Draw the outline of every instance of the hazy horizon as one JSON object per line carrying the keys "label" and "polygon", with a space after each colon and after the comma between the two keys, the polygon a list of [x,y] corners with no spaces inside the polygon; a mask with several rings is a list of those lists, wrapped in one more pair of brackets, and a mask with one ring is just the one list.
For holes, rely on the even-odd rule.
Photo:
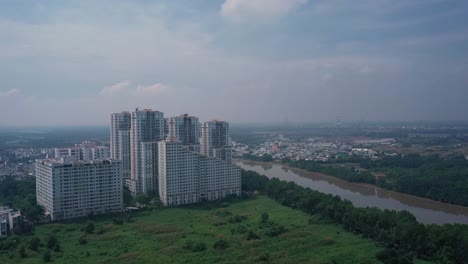
{"label": "hazy horizon", "polygon": [[265,0],[165,1],[53,1],[44,2],[2,1],[0,8],[0,127],[107,126],[112,112],[131,111],[137,107],[163,111],[166,117],[187,113],[197,116],[203,121],[218,118],[235,124],[274,123],[370,122],[468,121],[468,103],[468,2],[451,0],[362,0],[354,1],[332,0]]}

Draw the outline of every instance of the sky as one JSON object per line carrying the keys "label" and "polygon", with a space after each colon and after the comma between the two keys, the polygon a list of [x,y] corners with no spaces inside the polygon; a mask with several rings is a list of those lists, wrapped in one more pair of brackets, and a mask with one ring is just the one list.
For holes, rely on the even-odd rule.
{"label": "sky", "polygon": [[237,123],[352,121],[468,120],[468,1],[450,0],[211,0],[162,1],[136,0],[68,1],[0,0],[0,126],[59,126],[109,125],[111,112],[130,111],[138,107],[162,111],[167,117],[187,113],[208,120],[215,118]]}

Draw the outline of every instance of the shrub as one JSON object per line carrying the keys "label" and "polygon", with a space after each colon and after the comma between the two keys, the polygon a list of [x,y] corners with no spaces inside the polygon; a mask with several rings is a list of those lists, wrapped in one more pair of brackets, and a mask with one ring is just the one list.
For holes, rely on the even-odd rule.
{"label": "shrub", "polygon": [[44,262],[50,262],[51,260],[51,254],[49,250],[45,251],[42,258]]}
{"label": "shrub", "polygon": [[219,250],[223,250],[229,247],[229,243],[225,240],[223,239],[221,239],[214,243],[213,248]]}

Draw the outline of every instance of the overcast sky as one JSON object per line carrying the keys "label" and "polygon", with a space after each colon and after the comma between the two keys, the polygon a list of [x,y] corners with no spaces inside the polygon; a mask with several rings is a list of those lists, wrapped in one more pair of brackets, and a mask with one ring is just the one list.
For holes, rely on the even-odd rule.
{"label": "overcast sky", "polygon": [[188,112],[204,120],[218,118],[233,122],[334,121],[338,118],[343,121],[360,120],[468,120],[468,0],[272,0],[102,1],[36,1],[0,0],[0,126],[33,125],[107,125],[110,113],[139,108],[150,108],[164,112],[167,117]]}

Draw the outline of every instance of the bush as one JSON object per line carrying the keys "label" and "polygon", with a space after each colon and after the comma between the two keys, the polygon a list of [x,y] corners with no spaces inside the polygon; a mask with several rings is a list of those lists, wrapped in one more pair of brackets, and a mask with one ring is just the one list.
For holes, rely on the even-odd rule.
{"label": "bush", "polygon": [[46,239],[47,248],[50,249],[54,248],[55,244],[56,246],[57,240],[57,236],[56,238],[55,234],[52,233],[48,235]]}
{"label": "bush", "polygon": [[285,227],[275,223],[270,223],[270,224],[266,232],[265,233],[266,235],[271,237],[275,237],[288,231]]}
{"label": "bush", "polygon": [[248,232],[247,239],[248,240],[256,240],[261,238],[256,234],[256,233],[251,230]]}
{"label": "bush", "polygon": [[80,237],[79,242],[80,245],[84,245],[87,244],[87,241],[85,236],[81,236],[83,237]]}
{"label": "bush", "polygon": [[225,240],[223,239],[221,239],[214,243],[213,248],[219,250],[223,250],[229,247],[229,243]]}
{"label": "bush", "polygon": [[260,219],[261,224],[267,224],[269,217],[268,213],[265,212],[261,214],[261,221]]}
{"label": "bush", "polygon": [[194,252],[200,252],[205,251],[207,247],[205,243],[202,242],[196,243],[193,241],[189,240],[187,241],[186,241],[183,247],[186,251],[187,250]]}
{"label": "bush", "polygon": [[88,234],[92,234],[94,231],[95,227],[93,223],[91,222],[87,222],[89,223],[85,226],[84,231]]}
{"label": "bush", "polygon": [[54,252],[60,252],[61,251],[61,247],[60,247],[59,243],[56,243],[53,249]]}
{"label": "bush", "polygon": [[39,238],[35,237],[31,238],[31,239],[29,243],[29,248],[32,250],[37,251],[39,246],[40,242]]}
{"label": "bush", "polygon": [[51,254],[49,250],[45,251],[42,258],[44,262],[50,262],[51,260]]}
{"label": "bush", "polygon": [[120,225],[124,224],[123,223],[123,220],[122,219],[118,219],[114,218],[113,220],[113,224]]}
{"label": "bush", "polygon": [[26,256],[26,251],[24,246],[21,246],[18,252],[20,257],[21,258],[25,258]]}

